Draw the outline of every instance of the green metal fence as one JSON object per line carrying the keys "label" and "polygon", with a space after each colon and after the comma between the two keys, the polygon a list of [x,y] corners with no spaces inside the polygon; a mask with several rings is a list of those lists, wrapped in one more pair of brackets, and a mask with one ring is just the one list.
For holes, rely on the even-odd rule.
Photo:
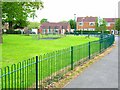
{"label": "green metal fence", "polygon": [[38,56],[32,58],[24,61],[17,64],[13,64],[12,66],[8,66],[4,68],[0,69],[0,89],[20,88],[24,89],[23,90],[27,88],[37,88],[35,89],[41,88],[45,88],[46,86],[58,81],[64,77],[65,73],[66,73],[71,70],[73,70],[76,66],[81,64],[85,61],[90,59],[103,52],[104,51],[114,43],[114,35],[108,35],[104,37],[97,41],[93,41],[82,45],[72,46],[69,48],[64,49]]}

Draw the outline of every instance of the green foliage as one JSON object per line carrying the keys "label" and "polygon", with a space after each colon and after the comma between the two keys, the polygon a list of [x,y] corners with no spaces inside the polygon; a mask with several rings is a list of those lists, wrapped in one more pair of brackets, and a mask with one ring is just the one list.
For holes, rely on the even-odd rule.
{"label": "green foliage", "polygon": [[100,26],[103,31],[107,30],[106,24],[108,23],[106,22],[103,18],[102,23]]}
{"label": "green foliage", "polygon": [[21,31],[20,30],[14,31],[16,30],[7,30],[6,34],[21,34]]}
{"label": "green foliage", "polygon": [[120,31],[120,18],[118,18],[115,23],[115,29],[119,31]]}
{"label": "green foliage", "polygon": [[96,22],[95,30],[102,31],[103,34],[105,30],[107,30],[106,24],[108,23],[103,19],[101,19],[99,20],[100,26],[98,23],[98,19],[97,17]]}
{"label": "green foliage", "polygon": [[98,18],[96,18],[95,25],[95,30],[98,30],[98,26],[99,26],[98,22]]}
{"label": "green foliage", "polygon": [[13,25],[15,22],[25,21],[23,23],[28,20],[26,19],[29,17],[34,17],[35,15],[36,10],[43,8],[43,3],[41,2],[3,2],[2,7],[2,12],[3,10],[2,15],[2,19],[4,22],[8,22],[9,24],[9,29],[11,29],[12,31]]}
{"label": "green foliage", "polygon": [[48,20],[44,18],[42,20],[41,18],[40,24],[42,24],[46,22],[48,22]]}
{"label": "green foliage", "polygon": [[70,23],[71,30],[72,29],[76,28],[76,22],[73,20],[71,18],[68,22]]}
{"label": "green foliage", "polygon": [[36,22],[29,22],[28,27],[28,29],[31,29],[29,30],[34,29],[38,29],[40,25],[40,23]]}
{"label": "green foliage", "polygon": [[20,21],[15,21],[14,25],[13,26],[14,29],[21,28],[27,27],[26,26],[30,23],[28,21],[22,20],[18,20]]}
{"label": "green foliage", "polygon": [[[81,34],[82,31],[82,34],[101,34],[103,32],[98,30],[92,31],[83,31],[79,30],[75,32],[78,34]],[[104,34],[110,34],[110,31],[104,31]]]}

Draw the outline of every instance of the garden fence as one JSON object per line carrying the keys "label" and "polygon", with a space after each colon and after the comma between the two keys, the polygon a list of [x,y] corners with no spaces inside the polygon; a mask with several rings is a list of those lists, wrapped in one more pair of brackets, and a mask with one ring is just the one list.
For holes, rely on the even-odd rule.
{"label": "garden fence", "polygon": [[39,88],[44,88],[50,85],[54,82],[58,82],[60,79],[64,78],[64,76],[68,71],[72,70],[77,66],[101,53],[109,47],[114,43],[114,35],[108,35],[105,37],[100,38],[100,40],[90,42],[85,44],[74,46],[72,46],[69,48],[64,49],[38,56],[32,58],[18,63],[19,64],[13,64],[12,66],[8,66],[0,69],[0,89],[20,88],[24,89],[29,88],[36,88],[36,90]]}

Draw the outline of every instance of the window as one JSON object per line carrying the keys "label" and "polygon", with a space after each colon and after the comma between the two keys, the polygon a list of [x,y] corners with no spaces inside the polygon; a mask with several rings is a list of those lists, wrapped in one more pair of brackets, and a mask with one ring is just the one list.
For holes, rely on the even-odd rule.
{"label": "window", "polygon": [[80,21],[79,26],[83,26],[83,22],[81,22]]}
{"label": "window", "polygon": [[90,22],[89,24],[90,26],[94,26],[96,24],[94,22]]}
{"label": "window", "polygon": [[53,29],[49,29],[49,33],[53,33]]}
{"label": "window", "polygon": [[94,31],[96,29],[92,28],[89,28],[89,31]]}
{"label": "window", "polygon": [[49,30],[48,30],[50,34],[51,32],[50,28]]}
{"label": "window", "polygon": [[46,31],[46,29],[43,29],[42,33],[45,33]]}
{"label": "window", "polygon": [[110,26],[110,23],[107,23],[106,26]]}

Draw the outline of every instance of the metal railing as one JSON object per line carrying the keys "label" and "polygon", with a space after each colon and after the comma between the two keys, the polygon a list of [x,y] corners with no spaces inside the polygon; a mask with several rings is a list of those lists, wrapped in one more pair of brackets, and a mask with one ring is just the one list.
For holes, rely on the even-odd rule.
{"label": "metal railing", "polygon": [[12,66],[8,66],[0,69],[0,89],[20,88],[24,89],[29,88],[36,88],[36,89],[40,88],[44,88],[53,83],[53,82],[57,82],[64,77],[65,73],[66,73],[69,71],[75,69],[73,68],[81,64],[85,61],[90,59],[101,53],[109,47],[114,43],[114,35],[108,35],[105,37],[103,37],[99,40],[90,42],[82,45],[72,46],[69,48],[64,49],[38,56],[32,58],[18,63],[19,64],[13,64]]}

